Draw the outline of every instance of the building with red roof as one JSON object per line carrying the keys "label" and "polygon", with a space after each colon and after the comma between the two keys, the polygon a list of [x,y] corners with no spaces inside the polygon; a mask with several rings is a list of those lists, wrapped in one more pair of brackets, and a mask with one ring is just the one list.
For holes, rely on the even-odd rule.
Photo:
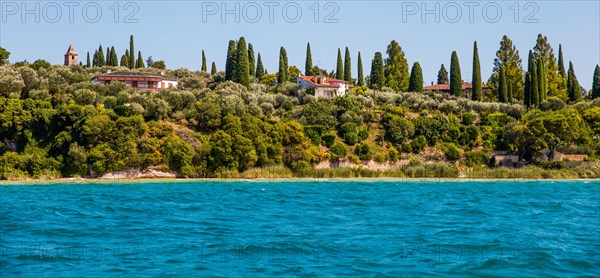
{"label": "building with red roof", "polygon": [[323,97],[337,97],[342,96],[346,94],[349,88],[349,83],[348,81],[327,77],[323,75],[313,76],[307,76],[299,75],[297,78],[297,83],[300,89],[312,89],[314,92],[314,96],[318,98]]}
{"label": "building with red roof", "polygon": [[[426,86],[422,89],[425,91],[437,91],[446,93],[450,93],[450,84],[435,84],[434,86],[433,81],[431,85],[432,86]],[[472,83],[463,81],[462,84],[462,96],[470,98],[472,90]],[[490,89],[490,87],[486,85],[482,85],[482,93],[484,97],[486,94]]]}

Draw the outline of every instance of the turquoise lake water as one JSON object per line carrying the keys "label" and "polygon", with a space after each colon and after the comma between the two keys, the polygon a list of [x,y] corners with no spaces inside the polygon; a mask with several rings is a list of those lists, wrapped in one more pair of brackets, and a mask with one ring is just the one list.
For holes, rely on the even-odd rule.
{"label": "turquoise lake water", "polygon": [[272,276],[315,277],[412,277],[432,276],[453,277],[475,276],[520,277],[600,277],[600,181],[494,181],[490,182],[376,181],[351,181],[259,182],[255,181],[211,182],[63,183],[24,185],[0,185],[0,276],[53,277],[159,276],[164,277],[268,277]]}

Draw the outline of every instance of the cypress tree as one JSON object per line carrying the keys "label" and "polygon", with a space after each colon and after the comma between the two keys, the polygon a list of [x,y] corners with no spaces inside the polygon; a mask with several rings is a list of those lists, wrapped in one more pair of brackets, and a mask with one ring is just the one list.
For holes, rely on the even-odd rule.
{"label": "cypress tree", "polygon": [[123,55],[121,59],[120,66],[125,67],[129,67],[129,59],[130,61],[129,56],[130,58],[129,52],[127,49],[124,55]]}
{"label": "cypress tree", "polygon": [[249,75],[252,77],[254,77],[256,73],[255,72],[256,68],[255,61],[255,57],[254,50],[252,44],[249,43],[248,46],[248,52],[249,70]]}
{"label": "cypress tree", "polygon": [[358,74],[357,78],[358,78],[357,82],[358,86],[362,86],[365,85],[364,83],[363,68],[361,56],[361,54],[362,53],[358,52]]}
{"label": "cypress tree", "polygon": [[461,72],[460,68],[459,61],[456,51],[453,51],[452,54],[451,58],[450,77],[450,91],[451,95],[458,96],[462,95],[462,85]]}
{"label": "cypress tree", "polygon": [[546,90],[547,90],[546,84],[547,84],[546,78],[545,65],[542,57],[539,57],[537,61],[537,70],[538,82],[539,100],[540,102],[544,100],[545,100],[547,92]]}
{"label": "cypress tree", "polygon": [[567,91],[569,96],[569,100],[572,102],[576,102],[581,101],[582,97],[581,88],[576,77],[573,66],[572,62],[569,62],[569,66],[567,82]]}
{"label": "cypress tree", "polygon": [[133,35],[130,35],[130,41],[129,58],[129,68],[132,69],[134,68],[135,64],[135,57],[134,40]]}
{"label": "cypress tree", "polygon": [[217,73],[217,70],[215,62],[212,62],[211,69],[211,75],[213,75]]}
{"label": "cypress tree", "polygon": [[260,53],[259,51],[258,56],[256,62],[256,78],[261,79],[265,73],[265,68],[262,64],[262,58],[260,57]]}
{"label": "cypress tree", "polygon": [[112,62],[111,59],[112,56],[110,55],[112,54],[109,47],[107,47],[106,52],[106,61],[105,65],[108,66],[110,66]]}
{"label": "cypress tree", "polygon": [[530,77],[531,75],[530,84],[530,97],[531,105],[535,107],[539,107],[540,100],[539,99],[539,86],[537,66],[531,50],[530,50],[529,54],[530,66]]}
{"label": "cypress tree", "polygon": [[504,103],[507,102],[508,95],[507,91],[508,91],[506,76],[505,68],[503,65],[500,70],[499,84],[498,93],[498,102]]}
{"label": "cypress tree", "polygon": [[562,83],[560,83],[560,89],[566,89],[567,82],[567,75],[564,64],[562,49],[562,45],[559,44],[558,63],[558,70],[559,74],[562,78]]}
{"label": "cypress tree", "polygon": [[248,53],[245,38],[240,36],[237,47],[237,67],[235,71],[236,76],[234,80],[249,89],[250,87],[249,63]]}
{"label": "cypress tree", "polygon": [[471,95],[472,100],[476,101],[480,101],[482,97],[482,84],[480,68],[480,64],[478,52],[477,42],[475,40],[474,44],[473,57],[473,64],[472,87],[472,97]]}
{"label": "cypress tree", "polygon": [[260,53],[258,53],[257,60],[256,77],[256,78],[261,79],[265,73],[265,70],[263,65],[262,60]]}
{"label": "cypress tree", "polygon": [[205,53],[203,49],[202,51],[202,60],[201,71],[203,72],[207,72],[207,63]]}
{"label": "cypress tree", "polygon": [[347,81],[351,84],[355,83],[354,82],[352,78],[351,69],[351,60],[350,53],[348,48],[347,46],[345,50],[344,65],[344,77],[346,81]]}
{"label": "cypress tree", "polygon": [[592,99],[600,98],[600,67],[597,65],[595,68],[593,80],[592,89]]}
{"label": "cypress tree", "polygon": [[277,75],[277,80],[280,84],[288,81],[288,64],[287,53],[284,47],[281,47],[280,50],[279,67],[279,71]]}
{"label": "cypress tree", "polygon": [[449,83],[448,72],[445,67],[444,64],[442,64],[440,70],[438,71],[437,84],[447,84]]}
{"label": "cypress tree", "polygon": [[508,103],[512,103],[513,98],[512,94],[513,90],[513,86],[512,82],[508,81],[507,82],[507,86],[508,84],[507,91],[507,101]]}
{"label": "cypress tree", "polygon": [[103,67],[101,66],[105,66],[105,59],[102,46],[100,45],[98,52],[98,66]]}
{"label": "cypress tree", "polygon": [[91,66],[90,54],[88,50],[87,55],[87,60],[86,67],[88,68],[92,67]]}
{"label": "cypress tree", "polygon": [[225,67],[225,79],[228,80],[233,80],[234,78],[236,64],[235,66],[235,60],[237,52],[237,45],[235,40],[230,40],[229,42]]}
{"label": "cypress tree", "polygon": [[343,62],[342,59],[341,52],[340,48],[338,48],[337,61],[336,75],[336,79],[343,80],[344,80]]}
{"label": "cypress tree", "polygon": [[144,60],[143,60],[142,56],[141,51],[138,51],[138,57],[136,63],[136,68],[145,68]]}
{"label": "cypress tree", "polygon": [[530,87],[531,81],[531,76],[529,71],[528,70],[525,74],[524,89],[524,103],[527,108],[531,107],[531,85]]}
{"label": "cypress tree", "polygon": [[423,79],[422,70],[419,63],[415,62],[412,67],[411,72],[408,91],[411,92],[422,92],[423,90]]}
{"label": "cypress tree", "polygon": [[370,76],[370,84],[369,84],[371,89],[380,89],[383,87],[384,83],[384,64],[381,52],[376,52],[372,61],[371,71]]}
{"label": "cypress tree", "polygon": [[312,60],[312,56],[311,52],[310,43],[307,43],[306,57],[305,66],[305,75],[310,76],[313,74],[312,71],[313,67]]}
{"label": "cypress tree", "polygon": [[119,66],[119,62],[117,54],[115,49],[114,46],[111,49],[111,58],[112,62],[111,66],[112,66],[116,67]]}

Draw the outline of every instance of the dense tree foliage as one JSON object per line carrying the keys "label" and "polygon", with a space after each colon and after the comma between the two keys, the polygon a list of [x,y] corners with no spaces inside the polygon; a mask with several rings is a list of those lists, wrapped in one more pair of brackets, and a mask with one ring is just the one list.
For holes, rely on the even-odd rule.
{"label": "dense tree foliage", "polygon": [[415,62],[411,70],[411,74],[410,78],[408,91],[413,92],[422,92],[423,90],[423,79],[422,70],[419,63]]}
{"label": "dense tree foliage", "polygon": [[475,101],[478,101],[482,99],[482,83],[480,65],[477,43],[475,40],[474,45],[473,56],[472,89],[472,94],[471,99]]}
{"label": "dense tree foliage", "polygon": [[453,51],[451,56],[450,77],[450,94],[456,96],[460,96],[462,93],[462,82],[461,71],[458,57],[456,51]]}
{"label": "dense tree foliage", "polygon": [[496,53],[496,57],[494,60],[494,66],[492,74],[487,82],[492,89],[492,92],[497,94],[497,90],[499,89],[499,80],[500,68],[504,65],[506,74],[507,85],[511,90],[507,93],[517,100],[524,100],[523,87],[523,79],[524,73],[521,65],[522,61],[519,55],[519,52],[508,37],[504,35],[500,43],[500,48]]}
{"label": "dense tree foliage", "polygon": [[404,92],[408,90],[409,82],[409,74],[408,63],[405,57],[405,53],[399,45],[394,39],[388,46],[386,53],[388,54],[388,58],[386,58],[384,71],[385,77],[385,85],[390,88],[397,92]]}
{"label": "dense tree foliage", "polygon": [[437,84],[448,84],[449,82],[448,72],[445,67],[444,64],[442,64],[437,76]]}
{"label": "dense tree foliage", "polygon": [[363,86],[365,85],[364,81],[363,70],[363,66],[362,61],[361,54],[362,53],[358,52],[358,61],[357,68],[358,72],[357,77],[357,85],[359,86]]}
{"label": "dense tree foliage", "polygon": [[383,58],[381,53],[380,52],[376,52],[372,61],[371,71],[370,78],[369,87],[372,89],[382,89],[385,83],[384,66]]}

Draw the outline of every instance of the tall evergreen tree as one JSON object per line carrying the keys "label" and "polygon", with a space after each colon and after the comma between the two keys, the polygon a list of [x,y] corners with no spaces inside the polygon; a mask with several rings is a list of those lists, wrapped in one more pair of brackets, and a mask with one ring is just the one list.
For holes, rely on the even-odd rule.
{"label": "tall evergreen tree", "polygon": [[256,64],[254,50],[252,44],[249,43],[248,46],[248,51],[249,69],[249,73],[251,77],[254,77],[256,74]]}
{"label": "tall evergreen tree", "polygon": [[98,52],[98,66],[100,66],[101,67],[106,65],[106,64],[105,56],[104,55],[102,46],[100,45]]}
{"label": "tall evergreen tree", "polygon": [[202,50],[202,60],[201,71],[203,72],[207,72],[207,62],[205,54],[205,52],[206,51]]}
{"label": "tall evergreen tree", "polygon": [[508,96],[508,87],[506,77],[505,68],[501,67],[500,71],[500,75],[498,93],[498,102],[505,103],[507,102]]}
{"label": "tall evergreen tree", "polygon": [[381,52],[376,52],[372,61],[371,71],[370,75],[369,86],[372,89],[382,89],[385,83],[384,76],[384,64],[382,54]]}
{"label": "tall evergreen tree", "polygon": [[238,41],[237,50],[237,67],[235,71],[236,76],[235,81],[241,84],[247,88],[250,89],[250,79],[248,51],[246,44],[245,38],[241,36]]}
{"label": "tall evergreen tree", "polygon": [[539,78],[540,82],[540,94],[541,100],[546,99],[548,95],[559,96],[563,80],[559,73],[559,69],[553,47],[549,43],[547,37],[540,34],[538,34],[536,44],[533,49],[534,51],[534,57],[537,59],[538,77],[542,71],[544,78]]}
{"label": "tall evergreen tree", "polygon": [[120,66],[123,67],[129,67],[129,63],[130,57],[129,52],[130,51],[126,50],[124,55],[121,57]]}
{"label": "tall evergreen tree", "polygon": [[444,64],[442,64],[440,69],[438,72],[437,80],[437,84],[448,84],[449,82],[448,72],[445,67]]}
{"label": "tall evergreen tree", "polygon": [[212,62],[211,69],[211,75],[213,75],[217,73],[217,70],[215,62]]}
{"label": "tall evergreen tree", "polygon": [[90,54],[88,50],[87,55],[87,60],[86,67],[88,68],[92,67],[91,66]]}
{"label": "tall evergreen tree", "polygon": [[265,73],[265,70],[262,61],[261,54],[259,53],[258,52],[257,61],[256,78],[261,79]]}
{"label": "tall evergreen tree", "polygon": [[408,91],[411,92],[423,92],[423,79],[422,70],[419,63],[418,62],[414,62],[411,72]]}
{"label": "tall evergreen tree", "polygon": [[530,99],[531,105],[535,107],[539,107],[540,102],[538,74],[536,61],[531,50],[530,49],[529,56],[529,61],[530,81],[529,88],[530,86]]}
{"label": "tall evergreen tree", "polygon": [[565,69],[564,62],[563,58],[562,45],[559,44],[558,63],[558,73],[562,78],[562,83],[561,83],[559,88],[562,89],[566,89],[567,85],[567,73]]}
{"label": "tall evergreen tree", "polygon": [[[511,94],[512,90],[513,91],[512,87],[513,87],[512,83],[507,83],[507,91],[506,89],[507,95],[507,101],[508,103],[512,103],[513,102],[513,98]],[[506,81],[506,78],[505,79]]]}
{"label": "tall evergreen tree", "polygon": [[544,58],[540,56],[537,61],[537,70],[538,82],[539,98],[540,102],[546,99],[547,91],[547,80],[545,67]]}
{"label": "tall evergreen tree", "polygon": [[115,48],[113,47],[115,46],[111,47],[111,66],[117,67],[118,65],[119,67],[119,62],[117,54]]}
{"label": "tall evergreen tree", "polygon": [[225,67],[225,79],[228,80],[233,80],[235,75],[236,62],[235,62],[237,54],[237,44],[235,40],[230,40],[229,42]]}
{"label": "tall evergreen tree", "polygon": [[592,99],[600,98],[600,67],[597,65],[595,68],[593,80],[592,89]]}
{"label": "tall evergreen tree", "polygon": [[580,86],[575,74],[574,69],[572,62],[569,62],[568,76],[567,79],[568,80],[567,89],[568,94],[570,102],[576,102],[581,101],[582,97],[581,86]]}
{"label": "tall evergreen tree", "polygon": [[524,103],[527,108],[531,107],[531,77],[529,69],[525,74],[524,89]]}
{"label": "tall evergreen tree", "polygon": [[305,64],[305,70],[304,74],[308,76],[309,76],[313,75],[312,71],[313,67],[312,60],[312,55],[310,45],[310,43],[307,43],[306,57]]}
{"label": "tall evergreen tree", "polygon": [[522,100],[524,95],[523,92],[523,76],[522,61],[516,48],[508,37],[504,35],[500,43],[500,48],[496,53],[496,57],[494,60],[494,66],[492,74],[489,79],[488,82],[493,92],[497,94],[497,91],[499,87],[499,73],[501,66],[505,66],[505,71],[507,83],[512,85],[512,90],[511,94],[515,99]]}
{"label": "tall evergreen tree", "polygon": [[132,69],[134,68],[135,64],[135,57],[134,40],[133,35],[130,35],[130,41],[129,58],[129,68]]}
{"label": "tall evergreen tree", "polygon": [[343,80],[344,80],[343,62],[342,60],[341,51],[338,47],[337,61],[336,74],[336,79]]}
{"label": "tall evergreen tree", "polygon": [[357,82],[358,86],[362,86],[365,85],[364,83],[363,68],[361,56],[361,54],[362,53],[358,52],[358,74],[357,78],[358,78]]}
{"label": "tall evergreen tree", "polygon": [[112,61],[111,60],[111,56],[112,58],[111,54],[112,54],[109,47],[107,47],[106,52],[106,61],[105,65],[107,66],[111,66]]}
{"label": "tall evergreen tree", "polygon": [[457,96],[461,96],[462,92],[462,84],[461,71],[459,63],[459,60],[456,51],[453,51],[451,56],[450,77],[450,91],[451,95]]}
{"label": "tall evergreen tree", "polygon": [[138,57],[136,63],[136,68],[145,68],[144,60],[143,60],[142,56],[141,51],[138,51]]}
{"label": "tall evergreen tree", "polygon": [[344,65],[344,79],[347,81],[351,84],[355,83],[354,82],[352,78],[351,69],[351,60],[350,53],[348,48],[347,46],[345,50]]}
{"label": "tall evergreen tree", "polygon": [[384,72],[385,76],[385,82],[386,86],[392,89],[397,92],[407,91],[409,83],[410,76],[408,70],[408,63],[405,57],[405,54],[402,49],[394,39],[388,46],[386,52],[389,55],[385,62]]}
{"label": "tall evergreen tree", "polygon": [[277,80],[280,84],[288,81],[289,80],[288,63],[287,53],[284,47],[281,47],[280,50],[279,67],[279,71],[277,75]]}
{"label": "tall evergreen tree", "polygon": [[472,94],[471,99],[475,101],[480,101],[482,98],[482,84],[480,68],[480,62],[478,52],[477,42],[475,40],[474,44],[473,57],[473,62],[472,85]]}

